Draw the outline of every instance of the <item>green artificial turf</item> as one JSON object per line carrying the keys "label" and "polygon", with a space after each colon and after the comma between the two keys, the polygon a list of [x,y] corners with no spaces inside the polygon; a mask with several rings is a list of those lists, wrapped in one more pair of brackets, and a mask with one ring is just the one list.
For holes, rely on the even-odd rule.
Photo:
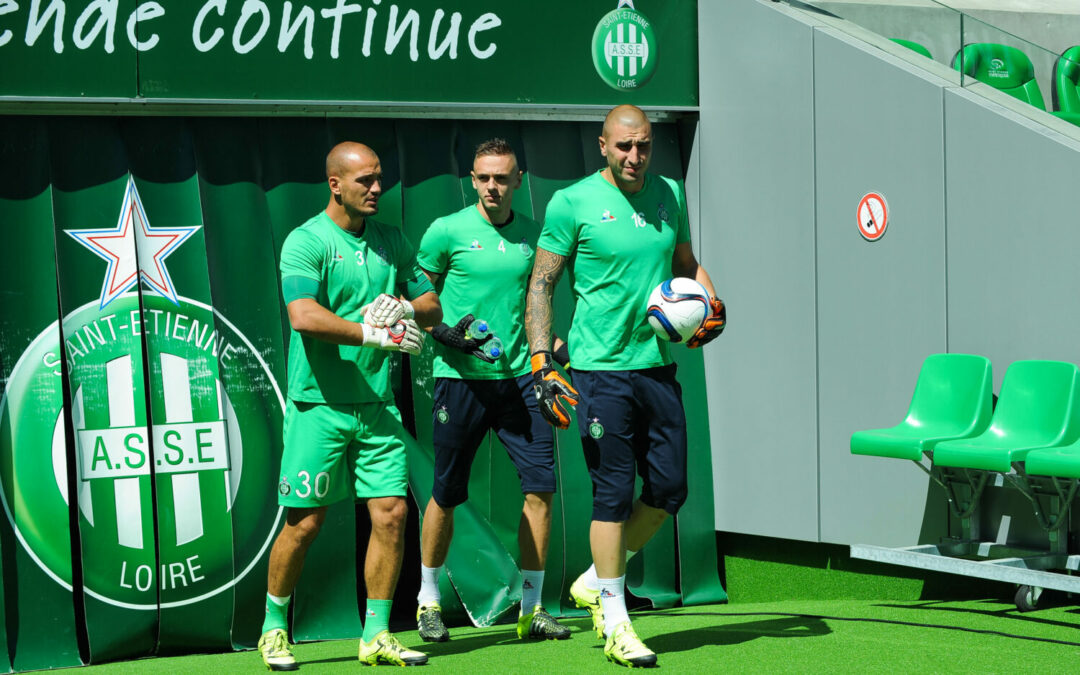
{"label": "green artificial turf", "polygon": [[[660,669],[678,673],[743,672],[834,673],[845,672],[1074,673],[1080,662],[1080,609],[1062,605],[1021,615],[1013,605],[997,600],[956,601],[794,600],[788,601],[688,607],[670,610],[635,612],[632,618],[639,634],[659,655]],[[423,646],[414,630],[397,633],[406,645],[423,649],[432,659],[421,673],[614,673],[622,671],[604,660],[602,646],[591,631],[588,619],[567,619],[574,632],[570,641],[525,643],[516,638],[512,624],[485,628],[451,628],[451,642]],[[150,659],[87,667],[92,673],[200,673],[259,672],[263,667],[257,652]],[[300,644],[294,649],[303,673],[357,672],[355,640]]]}

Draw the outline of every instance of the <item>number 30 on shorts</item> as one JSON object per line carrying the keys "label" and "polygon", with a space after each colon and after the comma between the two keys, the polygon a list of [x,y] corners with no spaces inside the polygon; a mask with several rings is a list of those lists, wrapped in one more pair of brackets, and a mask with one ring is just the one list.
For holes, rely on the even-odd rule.
{"label": "number 30 on shorts", "polygon": [[328,472],[318,472],[314,478],[314,485],[313,487],[309,471],[300,471],[297,475],[301,482],[300,486],[296,491],[296,496],[302,499],[311,496],[313,488],[315,497],[319,499],[325,497],[329,490],[330,482],[330,476]]}

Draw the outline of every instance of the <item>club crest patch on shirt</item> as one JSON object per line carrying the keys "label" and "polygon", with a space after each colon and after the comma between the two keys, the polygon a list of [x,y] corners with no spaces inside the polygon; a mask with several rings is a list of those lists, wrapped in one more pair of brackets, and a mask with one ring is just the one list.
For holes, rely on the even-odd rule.
{"label": "club crest patch on shirt", "polygon": [[658,204],[657,216],[661,222],[667,223],[669,220],[669,213],[665,207],[665,206],[662,202]]}

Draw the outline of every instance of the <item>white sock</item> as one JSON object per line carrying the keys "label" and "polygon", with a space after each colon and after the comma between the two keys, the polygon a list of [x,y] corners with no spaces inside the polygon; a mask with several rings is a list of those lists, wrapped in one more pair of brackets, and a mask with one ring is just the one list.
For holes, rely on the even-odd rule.
{"label": "white sock", "polygon": [[438,583],[444,566],[434,567],[427,567],[421,564],[421,587],[418,596],[417,601],[419,605],[431,603],[441,603],[441,596]]}
{"label": "white sock", "polygon": [[[585,587],[590,590],[599,590],[599,582],[595,567],[595,565],[591,565],[585,573],[583,574]],[[626,550],[625,555],[625,560],[628,561],[638,552],[636,551]]]}
{"label": "white sock", "polygon": [[291,596],[286,596],[282,597],[273,595],[267,592],[267,597],[277,605],[282,606],[289,604]]}
{"label": "white sock", "polygon": [[526,570],[522,570],[523,579],[522,590],[521,610],[522,614],[531,613],[535,606],[541,604],[541,597],[544,577],[545,573],[544,570]]}
{"label": "white sock", "polygon": [[601,606],[604,614],[605,628],[605,635],[610,635],[616,626],[625,621],[630,621],[626,608],[624,591],[625,575],[614,579],[599,579],[599,585]]}
{"label": "white sock", "polygon": [[583,576],[583,582],[586,588],[590,590],[599,590],[599,581],[596,572],[595,565],[591,565],[582,576]]}

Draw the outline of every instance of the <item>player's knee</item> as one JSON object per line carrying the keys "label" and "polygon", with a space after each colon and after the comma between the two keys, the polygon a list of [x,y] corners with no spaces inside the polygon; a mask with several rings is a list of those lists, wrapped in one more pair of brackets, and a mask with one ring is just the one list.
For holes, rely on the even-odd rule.
{"label": "player's knee", "polygon": [[550,492],[529,492],[524,494],[524,503],[523,507],[526,512],[533,515],[546,517],[550,514],[553,494]]}
{"label": "player's knee", "polygon": [[468,496],[467,485],[459,486],[453,486],[436,484],[433,488],[432,496],[432,500],[440,507],[447,510],[451,510],[467,501]]}
{"label": "player's knee", "polygon": [[370,513],[373,527],[386,531],[403,531],[405,526],[408,513],[408,506],[404,498],[388,498],[380,500],[370,508]]}
{"label": "player's knee", "polygon": [[325,510],[321,509],[313,511],[292,509],[281,534],[292,539],[297,546],[306,549],[316,538],[325,519]]}
{"label": "player's knee", "polygon": [[669,485],[655,486],[650,500],[646,500],[643,494],[642,502],[648,506],[662,510],[665,515],[675,515],[686,501],[688,493],[686,482],[679,484],[673,484]]}

